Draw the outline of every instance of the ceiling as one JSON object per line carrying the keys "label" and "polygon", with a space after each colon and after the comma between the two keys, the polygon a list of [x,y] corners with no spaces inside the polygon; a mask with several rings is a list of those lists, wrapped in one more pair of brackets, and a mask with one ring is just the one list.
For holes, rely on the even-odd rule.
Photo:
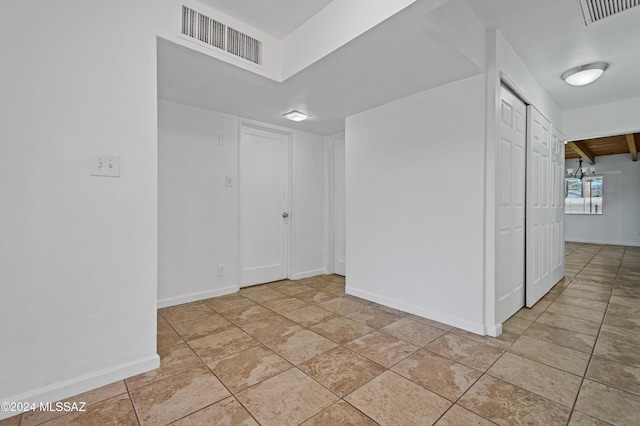
{"label": "ceiling", "polygon": [[200,0],[200,2],[276,38],[283,39],[305,22],[332,2],[333,0],[248,0]]}
{"label": "ceiling", "polygon": [[[397,99],[482,72],[437,33],[422,18],[432,0],[418,0],[410,6],[282,83],[270,80],[186,48],[159,39],[158,48],[158,93],[161,98],[275,124],[326,134],[343,130],[345,117]],[[463,0],[487,29],[498,28],[542,86],[563,110],[606,103],[640,96],[640,56],[637,52],[640,44],[640,6],[586,27],[577,0]],[[327,0],[200,0],[205,4],[279,38],[286,36],[331,2]],[[602,78],[587,87],[571,87],[558,77],[567,69],[594,61],[609,61],[610,67]],[[283,122],[282,114],[298,108],[313,115],[311,119],[301,123]]]}
{"label": "ceiling", "polygon": [[597,163],[597,157],[602,156],[622,154],[628,154],[629,161],[638,161],[638,157],[637,153],[640,148],[640,132],[635,134],[619,135],[573,141],[571,141],[565,144],[565,159],[574,159],[583,158],[589,164],[593,164]]}

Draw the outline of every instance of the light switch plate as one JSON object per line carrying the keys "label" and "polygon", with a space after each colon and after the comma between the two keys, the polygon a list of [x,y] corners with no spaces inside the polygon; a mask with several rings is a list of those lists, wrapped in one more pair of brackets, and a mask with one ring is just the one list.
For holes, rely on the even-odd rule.
{"label": "light switch plate", "polygon": [[120,157],[118,156],[99,154],[92,154],[91,159],[90,172],[91,176],[120,177]]}

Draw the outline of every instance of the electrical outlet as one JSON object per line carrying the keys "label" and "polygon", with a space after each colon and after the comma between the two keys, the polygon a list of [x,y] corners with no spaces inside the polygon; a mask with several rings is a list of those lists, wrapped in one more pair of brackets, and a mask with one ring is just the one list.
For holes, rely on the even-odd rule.
{"label": "electrical outlet", "polygon": [[120,157],[116,156],[99,154],[91,154],[90,175],[93,176],[120,177]]}
{"label": "electrical outlet", "polygon": [[224,277],[225,275],[225,265],[223,264],[219,264],[217,267],[217,276],[220,277]]}

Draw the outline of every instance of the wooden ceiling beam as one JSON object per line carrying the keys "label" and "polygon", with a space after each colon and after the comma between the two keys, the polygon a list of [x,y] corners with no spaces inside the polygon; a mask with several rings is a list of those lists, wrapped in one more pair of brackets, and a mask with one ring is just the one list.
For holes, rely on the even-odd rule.
{"label": "wooden ceiling beam", "polygon": [[595,156],[589,148],[585,142],[573,142],[571,141],[566,144],[570,147],[582,157],[590,162],[591,166],[595,164]]}
{"label": "wooden ceiling beam", "polygon": [[638,149],[635,142],[634,135],[635,134],[625,134],[628,145],[632,158],[633,161],[638,161]]}

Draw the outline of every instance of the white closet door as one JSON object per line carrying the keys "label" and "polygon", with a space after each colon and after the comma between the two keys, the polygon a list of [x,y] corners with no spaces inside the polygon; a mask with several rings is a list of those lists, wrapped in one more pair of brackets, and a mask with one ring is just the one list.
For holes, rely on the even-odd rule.
{"label": "white closet door", "polygon": [[345,138],[334,140],[334,273],[341,275],[346,275],[346,262],[345,225]]}
{"label": "white closet door", "polygon": [[564,261],[565,257],[564,242],[564,204],[565,200],[564,185],[565,162],[564,153],[564,136],[559,130],[554,127],[552,129],[552,154],[551,158],[552,164],[552,180],[551,185],[552,201],[551,205],[552,225],[551,284],[553,286],[564,277]]}
{"label": "white closet door", "polygon": [[287,278],[288,274],[289,190],[289,135],[243,126],[241,131],[240,150],[240,226],[241,272],[240,283],[241,287],[274,281]]}
{"label": "white closet door", "polygon": [[502,322],[517,312],[525,303],[525,201],[526,147],[526,105],[509,90],[501,85],[500,127],[499,132],[500,140],[498,154],[498,186],[497,190],[498,202],[498,225],[496,271],[496,320]]}
{"label": "white closet door", "polygon": [[555,220],[552,207],[553,199],[552,182],[558,178],[553,178],[552,155],[551,125],[549,121],[532,106],[528,106],[527,171],[526,242],[526,306],[531,307],[550,290],[552,283],[551,271],[554,240],[552,232]]}

